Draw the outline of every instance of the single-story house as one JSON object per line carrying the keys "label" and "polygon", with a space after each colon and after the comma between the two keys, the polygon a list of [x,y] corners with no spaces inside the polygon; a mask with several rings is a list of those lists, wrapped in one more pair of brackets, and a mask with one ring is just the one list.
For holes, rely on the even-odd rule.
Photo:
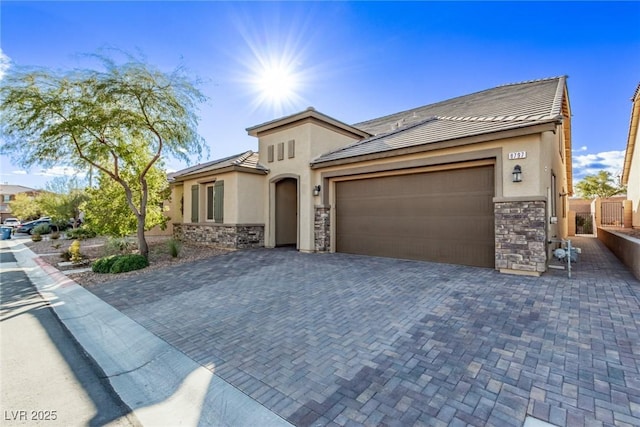
{"label": "single-story house", "polygon": [[625,154],[621,183],[627,186],[627,200],[631,201],[632,220],[631,220],[633,228],[640,228],[640,134],[638,130],[640,119],[640,85],[639,83],[632,99],[632,108],[629,131]]}
{"label": "single-story house", "polygon": [[503,272],[538,275],[547,269],[547,261],[558,240],[567,236],[567,197],[572,194],[571,143],[571,115],[565,75],[560,77],[509,84],[351,125],[311,108],[246,129],[250,135],[258,138],[258,149],[182,170],[172,175],[172,216],[176,238],[239,247],[263,246],[270,248],[289,245],[305,252],[338,252],[489,267]]}

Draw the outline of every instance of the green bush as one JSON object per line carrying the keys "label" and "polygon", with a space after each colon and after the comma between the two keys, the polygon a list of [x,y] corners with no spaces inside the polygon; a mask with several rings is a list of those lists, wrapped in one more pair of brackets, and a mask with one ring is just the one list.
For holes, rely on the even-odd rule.
{"label": "green bush", "polygon": [[51,234],[50,238],[54,240],[56,240],[60,238],[60,234],[59,231],[56,231],[52,233]]}
{"label": "green bush", "polygon": [[110,273],[114,274],[137,270],[147,267],[149,265],[148,261],[144,256],[136,254],[128,254],[124,255],[113,255],[101,258],[92,264],[92,271],[98,273]]}
{"label": "green bush", "polygon": [[72,239],[79,239],[79,240],[91,238],[96,237],[96,233],[90,229],[83,226],[78,228],[68,230],[66,233],[67,238]]}
{"label": "green bush", "polygon": [[131,254],[119,256],[112,266],[110,272],[115,274],[125,272],[137,270],[147,267],[149,264],[147,258],[141,255],[137,254]]}
{"label": "green bush", "polygon": [[41,235],[48,234],[51,232],[51,227],[47,224],[40,224],[36,226],[32,229],[32,234],[37,234]]}
{"label": "green bush", "polygon": [[101,258],[94,262],[92,266],[92,271],[96,273],[100,273],[105,274],[110,272],[111,268],[119,256],[115,255],[112,255],[105,257]]}

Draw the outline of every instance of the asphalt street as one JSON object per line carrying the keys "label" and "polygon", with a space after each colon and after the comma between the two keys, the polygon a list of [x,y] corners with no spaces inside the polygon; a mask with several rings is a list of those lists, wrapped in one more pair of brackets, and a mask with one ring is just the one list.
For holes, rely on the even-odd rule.
{"label": "asphalt street", "polygon": [[0,389],[1,403],[0,424],[4,426],[57,426],[113,426],[122,427],[139,425],[136,419],[120,400],[94,363],[89,359],[52,312],[48,302],[41,297],[23,269],[18,267],[14,256],[7,247],[0,250],[0,283],[1,295],[0,318]]}

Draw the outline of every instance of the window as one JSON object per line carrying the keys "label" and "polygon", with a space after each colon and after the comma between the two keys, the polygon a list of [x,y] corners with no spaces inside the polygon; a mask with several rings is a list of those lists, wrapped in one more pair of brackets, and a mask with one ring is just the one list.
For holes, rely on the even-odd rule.
{"label": "window", "polygon": [[3,195],[3,202],[6,203],[10,202],[11,200],[11,195]]}
{"label": "window", "polygon": [[191,190],[191,223],[197,223],[199,219],[199,185],[195,184],[197,185],[192,185]]}
{"label": "window", "polygon": [[206,190],[206,207],[207,205],[206,217],[207,221],[213,221],[214,219],[214,185],[207,185]]}

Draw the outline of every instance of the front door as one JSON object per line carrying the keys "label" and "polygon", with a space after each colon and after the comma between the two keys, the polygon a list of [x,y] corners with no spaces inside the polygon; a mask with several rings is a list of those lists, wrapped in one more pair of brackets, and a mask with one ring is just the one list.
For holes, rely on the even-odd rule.
{"label": "front door", "polygon": [[276,219],[275,223],[276,233],[276,246],[297,246],[298,222],[298,197],[297,180],[293,178],[286,178],[277,182],[275,187],[276,195],[276,206],[275,213]]}

